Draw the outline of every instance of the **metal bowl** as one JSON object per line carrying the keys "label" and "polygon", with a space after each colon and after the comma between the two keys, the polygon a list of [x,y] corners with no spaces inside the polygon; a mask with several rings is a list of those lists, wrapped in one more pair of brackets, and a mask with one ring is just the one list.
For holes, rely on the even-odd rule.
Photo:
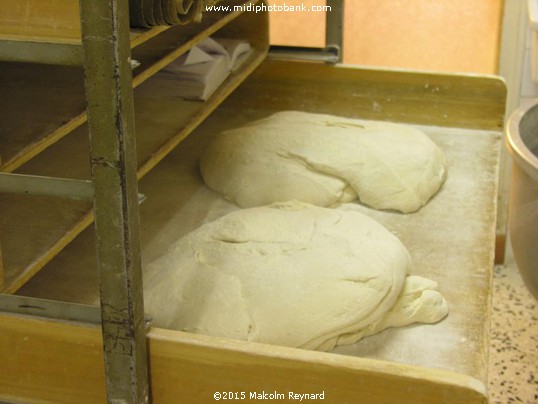
{"label": "metal bowl", "polygon": [[509,207],[509,231],[514,257],[520,273],[526,285],[537,300],[538,298],[538,99],[516,110],[509,119],[506,136],[506,144],[513,160]]}

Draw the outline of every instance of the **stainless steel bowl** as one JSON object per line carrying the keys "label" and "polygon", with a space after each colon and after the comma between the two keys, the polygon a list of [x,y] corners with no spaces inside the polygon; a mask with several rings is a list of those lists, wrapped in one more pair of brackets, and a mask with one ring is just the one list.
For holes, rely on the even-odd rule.
{"label": "stainless steel bowl", "polygon": [[538,99],[533,102],[520,108],[513,113],[508,122],[506,137],[506,144],[513,160],[509,207],[509,229],[514,258],[524,282],[536,299],[538,299]]}

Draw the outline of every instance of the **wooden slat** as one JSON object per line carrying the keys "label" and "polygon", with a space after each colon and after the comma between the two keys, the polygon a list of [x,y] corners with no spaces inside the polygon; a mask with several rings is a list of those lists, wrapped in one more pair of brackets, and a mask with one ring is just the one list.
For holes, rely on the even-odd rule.
{"label": "wooden slat", "polygon": [[104,364],[101,341],[101,331],[99,326],[81,327],[48,321],[28,319],[2,314],[0,322],[0,350],[3,364],[0,368],[0,401],[25,402],[48,402],[65,403],[86,402],[91,403],[105,402],[105,391]]}
{"label": "wooden slat", "polygon": [[52,1],[34,0],[2,0],[2,6],[0,10],[0,39],[69,44],[80,44],[80,20],[78,0],[56,0]]}
{"label": "wooden slat", "polygon": [[[326,401],[332,403],[352,403],[356,402],[375,403],[486,403],[485,385],[475,379],[455,373],[379,361],[251,343],[246,343],[155,329],[149,335],[153,397],[156,402],[172,402],[175,397],[184,397],[187,402],[210,402],[215,392],[245,392],[247,397],[252,393],[280,393],[287,399],[289,392],[302,393],[323,393]],[[253,402],[257,399],[244,400]]]}
{"label": "wooden slat", "polygon": [[[357,402],[380,403],[487,403],[484,384],[470,377],[451,372],[338,355],[192,335],[153,328],[148,335],[148,343],[152,397],[154,403],[193,402],[213,402],[215,392],[245,392],[247,402],[258,401],[249,399],[251,393],[280,393],[288,397],[289,392],[302,393],[323,393],[326,402],[334,403]],[[4,315],[0,317],[0,357],[4,358],[0,371],[0,400],[17,400],[26,402],[91,403],[104,401],[104,375],[100,330],[95,327]]]}
{"label": "wooden slat", "polygon": [[243,97],[245,106],[264,101],[266,89],[281,89],[290,95],[280,101],[282,109],[295,109],[299,104],[302,110],[315,112],[322,106],[327,113],[367,119],[414,123],[425,125],[456,127],[472,129],[502,130],[504,122],[506,91],[506,87],[503,80],[496,76],[435,73],[364,68],[355,69],[351,66],[335,69],[322,64],[273,61],[269,60],[241,90],[237,97]]}

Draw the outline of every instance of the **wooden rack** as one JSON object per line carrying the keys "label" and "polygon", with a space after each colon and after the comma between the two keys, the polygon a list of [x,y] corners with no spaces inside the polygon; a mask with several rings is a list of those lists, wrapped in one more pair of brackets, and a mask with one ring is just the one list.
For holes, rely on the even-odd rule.
{"label": "wooden rack", "polygon": [[[5,276],[4,293],[55,299],[54,310],[62,312],[65,322],[34,315],[52,308],[49,301],[11,301],[27,314],[0,313],[0,400],[101,403],[115,398],[144,403],[150,378],[153,402],[209,402],[215,392],[280,392],[322,393],[329,402],[389,402],[482,403],[488,401],[485,387],[497,188],[497,174],[506,89],[497,77],[455,75],[354,68],[313,63],[266,60],[268,48],[268,13],[237,12],[205,16],[201,24],[129,31],[123,23],[118,26],[124,42],[114,45],[142,64],[132,72],[132,83],[123,88],[130,69],[126,60],[116,65],[107,60],[104,64],[110,82],[124,89],[125,104],[112,103],[108,107],[126,118],[121,129],[111,119],[100,120],[94,105],[105,105],[108,97],[88,91],[90,121],[85,112],[84,78],[79,56],[95,44],[81,42],[72,0],[56,1],[67,7],[60,24],[71,29],[43,33],[41,39],[31,38],[25,52],[4,51],[29,33],[25,23],[17,27],[22,33],[1,36],[7,30],[0,20],[0,35],[9,45],[0,54],[12,56],[0,66],[4,96],[0,102],[5,118],[0,123],[1,168],[4,172],[94,181],[97,224],[93,232],[93,205],[87,200],[68,200],[45,196],[0,194],[0,232]],[[442,324],[389,331],[371,338],[369,344],[328,354],[203,336],[145,326],[136,294],[110,293],[118,284],[113,280],[101,286],[101,308],[117,298],[129,313],[102,309],[103,332],[95,321],[95,306],[64,305],[59,301],[93,304],[99,297],[98,262],[113,263],[122,282],[130,264],[136,277],[140,269],[137,245],[141,245],[143,260],[151,260],[164,251],[176,237],[196,227],[204,217],[222,213],[222,202],[203,187],[196,173],[196,157],[211,134],[287,108],[420,125],[446,150],[452,171],[469,178],[462,187],[457,176],[422,213],[405,220],[382,213],[375,217],[412,247],[418,274],[439,280],[452,312]],[[159,70],[203,39],[212,34],[248,38],[256,51],[206,103],[139,95],[136,86],[150,86]],[[102,147],[102,139],[92,139],[92,160],[89,156],[88,127],[130,139],[133,120],[136,131],[136,152],[132,144]],[[103,178],[88,168],[103,163],[94,157],[111,151],[126,153],[126,158]],[[148,198],[140,207],[142,232],[139,244],[136,219],[113,224],[113,218],[136,215],[138,188]],[[412,342],[428,334],[443,349],[422,352]],[[34,47],[61,54],[52,65],[28,63],[43,61]],[[408,355],[396,361],[390,339],[402,342]],[[454,224],[464,220],[475,236],[456,231]],[[90,73],[100,65],[87,56],[83,67]],[[434,238],[422,234],[436,226],[444,229]],[[129,119],[128,101],[134,92],[133,118]],[[201,207],[195,215],[183,209],[187,204]],[[113,15],[96,31],[108,32]],[[107,4],[116,4],[125,13],[125,1],[107,0]],[[137,330],[130,335],[117,335],[133,324]],[[133,249],[115,247],[116,243],[132,243]],[[177,175],[180,169],[188,174],[186,179]],[[119,364],[132,369],[122,373]],[[94,246],[96,238],[99,246],[97,257]],[[66,316],[72,310],[80,314]]]}
{"label": "wooden rack", "polygon": [[[51,66],[36,64],[9,63],[0,65],[7,89],[0,106],[15,127],[8,122],[2,136],[2,171],[84,179],[89,179],[87,118],[84,95],[83,72],[80,67]],[[154,117],[159,108],[153,99],[140,99],[136,101],[138,178],[142,177],[187,136],[264,60],[268,46],[267,37],[249,27],[263,26],[263,22],[253,23],[254,13],[231,13],[227,15],[209,15],[201,25],[151,29],[147,32],[132,35],[136,40],[131,57],[142,64],[134,71],[133,86],[137,87],[198,42],[215,33],[225,36],[237,36],[239,32],[251,41],[255,50],[246,63],[232,75],[209,101],[204,103],[175,100],[172,113],[178,118],[164,129]],[[14,293],[94,220],[91,205],[83,201],[59,201],[54,198],[12,196],[3,196],[2,210],[6,212],[2,222],[5,275],[4,292]],[[65,159],[65,152],[77,158]],[[44,229],[55,229],[46,235]],[[87,165],[79,164],[80,160],[87,161]],[[30,245],[26,239],[36,240]]]}
{"label": "wooden rack", "polygon": [[[72,180],[87,180],[91,176],[95,193],[94,204],[96,216],[89,201],[59,200],[55,197],[28,195],[2,195],[2,248],[1,285],[4,293],[14,293],[97,218],[96,225],[102,235],[96,244],[101,266],[101,301],[106,371],[109,400],[117,399],[141,402],[148,398],[148,389],[142,296],[139,286],[141,275],[137,220],[138,215],[137,180],[145,175],[215,109],[265,58],[268,48],[267,13],[243,13],[244,9],[228,12],[207,13],[202,23],[171,27],[159,27],[147,30],[129,30],[127,1],[112,1],[95,4],[84,2],[63,1],[46,3],[30,0],[24,3],[8,1],[0,20],[0,58],[10,62],[1,64],[5,88],[2,109],[10,119],[2,131],[2,162],[0,168],[3,172],[51,177],[50,182],[66,177]],[[213,34],[247,39],[254,50],[247,60],[234,72],[206,103],[177,100],[174,104],[178,116],[165,128],[150,119],[148,125],[138,124],[135,137],[132,89],[143,83],[202,40]],[[154,104],[149,100],[137,103],[136,117],[139,121],[154,115]],[[131,80],[131,58],[140,63]],[[92,141],[88,144],[86,103],[90,116],[89,127]],[[255,1],[233,1],[230,5],[255,5]],[[86,98],[84,94],[84,71],[86,78]]]}

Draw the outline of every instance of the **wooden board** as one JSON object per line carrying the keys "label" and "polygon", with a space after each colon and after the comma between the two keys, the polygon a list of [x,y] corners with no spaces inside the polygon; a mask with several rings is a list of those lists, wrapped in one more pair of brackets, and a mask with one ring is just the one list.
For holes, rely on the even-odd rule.
{"label": "wooden board", "polygon": [[[338,69],[329,69],[324,65],[274,61],[270,60],[259,69],[256,76],[237,95],[239,109],[254,104],[266,105],[272,103],[278,103],[280,109],[298,109],[315,112],[321,109],[329,113],[375,120],[385,120],[448,127],[456,127],[472,129],[502,130],[504,123],[506,87],[502,79],[489,75],[436,73],[407,70],[402,71],[387,69],[359,68],[360,74],[354,66],[344,66]],[[273,98],[282,92],[286,92],[286,97]]]}
{"label": "wooden board", "polygon": [[29,0],[3,0],[0,15],[0,39],[19,40],[59,43],[68,43],[75,44],[80,43],[80,20],[79,5],[77,0],[57,0],[53,1]]}
{"label": "wooden board", "polygon": [[[148,335],[148,344],[152,400],[156,403],[179,402],[214,402],[215,393],[245,395],[245,401],[252,402],[251,395],[278,394],[287,399],[290,392],[302,394],[323,394],[324,400],[333,403],[353,403],[359,400],[370,403],[431,403],[442,404],[487,402],[483,384],[469,377],[445,371],[426,369],[366,359],[341,357],[336,355],[253,343],[243,343],[152,328]],[[0,400],[32,402],[79,403],[93,403],[105,401],[104,371],[100,328],[3,315],[0,318],[0,356],[4,359],[0,371]]]}

